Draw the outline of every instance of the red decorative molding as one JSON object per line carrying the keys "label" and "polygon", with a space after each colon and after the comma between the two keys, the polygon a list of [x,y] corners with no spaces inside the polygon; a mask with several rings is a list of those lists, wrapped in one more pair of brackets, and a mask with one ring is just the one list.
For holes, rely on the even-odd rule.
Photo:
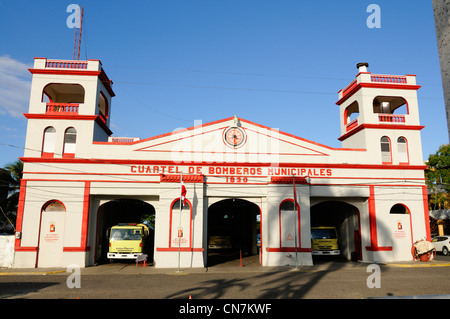
{"label": "red decorative molding", "polygon": [[101,115],[74,115],[66,113],[58,114],[51,114],[45,113],[47,114],[29,113],[24,113],[23,115],[28,119],[41,119],[64,120],[87,120],[94,121],[104,130],[106,134],[111,135],[113,133],[106,124],[104,120],[99,116]]}
{"label": "red decorative molding", "polygon": [[350,97],[362,88],[364,87],[369,88],[395,89],[408,90],[417,90],[422,86],[418,85],[400,84],[384,82],[382,83],[359,83],[357,84],[353,82],[345,89],[345,94],[343,94],[341,98],[335,104],[340,105],[344,102]]}
{"label": "red decorative molding", "polygon": [[[289,176],[279,176],[281,177],[276,176],[272,176],[271,179],[270,183],[277,184],[293,184],[293,177]],[[306,184],[308,183],[306,177],[295,177],[295,183],[298,184]]]}
{"label": "red decorative molding", "polygon": [[[202,175],[184,175],[183,178],[183,182],[190,183],[203,183],[204,181],[204,176]],[[165,182],[180,183],[181,175],[177,175],[161,174],[160,177],[160,182]]]}
{"label": "red decorative molding", "polygon": [[[135,165],[178,165],[183,166],[192,165],[219,166],[238,167],[236,166],[247,167],[270,167],[273,163],[258,163],[236,162],[231,163],[223,162],[219,163],[199,162],[185,162],[181,164],[173,161],[161,160],[134,160],[128,159],[124,160],[120,159],[103,159],[95,158],[87,159],[77,158],[73,159],[67,158],[52,158],[30,157],[20,157],[19,159],[24,162],[37,163],[61,163],[84,164],[106,164]],[[427,168],[427,165],[389,165],[389,166],[378,164],[348,164],[326,163],[278,163],[278,167],[292,167],[315,168],[358,169],[390,169],[413,170],[423,170]],[[187,177],[192,175],[183,175]]]}
{"label": "red decorative molding", "polygon": [[416,125],[392,124],[361,124],[355,128],[338,138],[339,141],[342,141],[346,139],[356,133],[364,129],[384,129],[388,130],[392,129],[409,130],[421,130],[426,126]]}

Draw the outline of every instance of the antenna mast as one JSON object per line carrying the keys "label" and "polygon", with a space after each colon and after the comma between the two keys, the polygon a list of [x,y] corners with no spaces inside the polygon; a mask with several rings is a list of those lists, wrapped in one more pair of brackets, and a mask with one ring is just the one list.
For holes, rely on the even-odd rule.
{"label": "antenna mast", "polygon": [[[73,60],[75,60],[75,56],[77,56],[77,60],[79,60],[80,55],[81,39],[82,30],[83,14],[83,5],[81,8],[80,22],[80,26],[78,29],[75,24],[75,34],[74,45]],[[78,42],[77,40],[78,38]]]}

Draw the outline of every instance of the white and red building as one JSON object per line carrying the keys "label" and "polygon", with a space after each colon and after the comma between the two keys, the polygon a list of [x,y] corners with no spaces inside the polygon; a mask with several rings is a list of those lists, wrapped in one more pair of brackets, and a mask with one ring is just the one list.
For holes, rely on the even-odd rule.
{"label": "white and red building", "polygon": [[[367,64],[358,64],[359,72],[351,83],[338,93],[342,148],[333,148],[234,116],[209,123],[196,123],[193,127],[145,139],[112,137],[110,126],[111,100],[114,95],[112,84],[98,60],[78,61],[60,61],[35,58],[29,108],[25,150],[23,158],[24,168],[17,221],[14,267],[58,267],[74,264],[84,267],[96,264],[105,257],[108,246],[105,236],[106,229],[116,223],[137,221],[144,214],[155,216],[153,259],[155,267],[177,267],[179,257],[181,267],[203,267],[209,264],[208,238],[223,232],[230,234],[234,245],[245,255],[257,254],[261,266],[313,264],[310,230],[312,225],[335,226],[338,230],[342,257],[366,261],[403,261],[412,259],[410,250],[414,241],[430,237],[427,200],[420,132],[416,76],[375,75],[367,71]],[[187,190],[187,202],[180,214],[181,176]],[[261,238],[260,250],[257,244],[257,232]]]}

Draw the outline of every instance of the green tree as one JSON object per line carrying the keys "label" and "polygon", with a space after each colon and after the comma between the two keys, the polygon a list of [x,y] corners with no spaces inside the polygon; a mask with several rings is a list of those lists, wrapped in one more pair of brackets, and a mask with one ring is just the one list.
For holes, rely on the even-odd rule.
{"label": "green tree", "polygon": [[[1,206],[0,215],[0,224],[5,225],[13,224],[15,229],[15,223],[17,215],[17,211],[19,199],[20,183],[22,178],[23,166],[23,161],[17,160],[16,162],[9,164],[3,168],[0,168],[0,208]],[[10,228],[3,226],[3,230]]]}
{"label": "green tree", "polygon": [[446,144],[441,146],[435,154],[430,154],[427,163],[428,167],[426,171],[426,175],[427,181],[429,187],[435,185],[442,185],[442,189],[444,189],[447,194],[450,190],[450,144]]}
{"label": "green tree", "polygon": [[429,207],[433,209],[444,209],[449,208],[448,201],[450,189],[450,143],[439,147],[438,151],[434,154],[430,154],[427,163],[428,167],[425,172],[426,179],[426,183],[430,192]]}

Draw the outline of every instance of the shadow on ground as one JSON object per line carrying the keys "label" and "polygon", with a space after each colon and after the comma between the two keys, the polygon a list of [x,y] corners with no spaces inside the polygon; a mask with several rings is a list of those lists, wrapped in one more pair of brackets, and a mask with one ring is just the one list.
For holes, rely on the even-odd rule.
{"label": "shadow on ground", "polygon": [[2,282],[0,285],[0,299],[8,298],[13,296],[17,298],[21,298],[20,297],[30,293],[41,291],[41,290],[51,286],[57,285],[60,283],[46,282]]}
{"label": "shadow on ground", "polygon": [[[344,261],[334,258],[324,258],[313,261],[320,266],[320,270],[315,270],[311,267],[301,267],[297,270],[293,267],[289,267],[282,271],[276,270],[272,271],[252,272],[236,272],[235,278],[229,279],[218,279],[201,281],[193,287],[187,289],[181,290],[167,296],[167,298],[186,298],[190,296],[194,299],[204,299],[227,298],[228,295],[236,295],[236,293],[242,293],[243,298],[260,299],[297,299],[304,298],[311,289],[322,280],[325,275],[331,271],[336,271],[344,267],[348,261]],[[256,256],[247,257],[247,258],[232,260],[209,267],[211,272],[214,269],[228,267],[232,269],[240,268],[240,262],[245,267],[260,267]],[[255,285],[260,288],[254,296],[247,292],[246,289]]]}

